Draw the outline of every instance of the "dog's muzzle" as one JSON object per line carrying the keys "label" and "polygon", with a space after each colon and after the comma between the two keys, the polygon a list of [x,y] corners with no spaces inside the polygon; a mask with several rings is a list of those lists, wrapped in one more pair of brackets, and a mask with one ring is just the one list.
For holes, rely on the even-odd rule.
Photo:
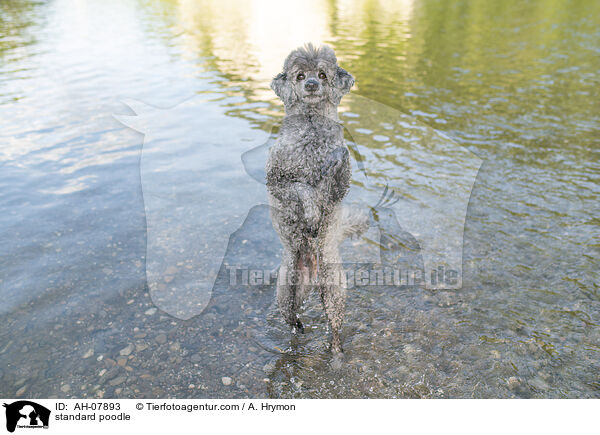
{"label": "dog's muzzle", "polygon": [[317,91],[319,87],[319,83],[316,79],[312,78],[310,78],[306,80],[304,87],[306,91],[311,92]]}

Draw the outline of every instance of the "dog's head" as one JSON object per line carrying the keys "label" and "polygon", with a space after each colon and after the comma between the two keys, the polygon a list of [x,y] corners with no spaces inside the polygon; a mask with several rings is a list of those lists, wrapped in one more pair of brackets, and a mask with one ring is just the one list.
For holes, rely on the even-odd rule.
{"label": "dog's head", "polygon": [[308,43],[305,47],[298,48],[290,53],[284,63],[283,71],[272,80],[271,87],[284,104],[287,112],[293,108],[301,111],[310,109],[314,110],[329,105],[337,106],[344,94],[348,93],[354,82],[353,76],[337,65],[337,60],[334,52],[330,47],[325,45],[318,48]]}

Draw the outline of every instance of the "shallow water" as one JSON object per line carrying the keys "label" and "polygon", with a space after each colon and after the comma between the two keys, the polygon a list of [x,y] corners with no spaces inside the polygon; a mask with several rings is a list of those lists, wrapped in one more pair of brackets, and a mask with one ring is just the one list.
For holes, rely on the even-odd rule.
{"label": "shallow water", "polygon": [[[275,12],[275,3],[164,1],[56,1],[52,2],[12,1],[0,3],[0,297],[0,396],[41,397],[600,397],[600,290],[598,286],[599,174],[600,4],[588,1],[495,2],[491,1],[306,2],[289,12]],[[345,362],[339,370],[332,369],[325,320],[316,297],[308,300],[303,316],[307,332],[293,337],[276,313],[272,284],[232,284],[227,266],[274,271],[280,248],[269,219],[259,172],[264,146],[282,118],[282,107],[268,87],[290,49],[308,41],[323,41],[335,48],[340,64],[354,75],[358,83],[340,107],[350,147],[365,160],[354,165],[354,196],[372,205],[387,183],[402,199],[395,208],[395,235],[408,234],[420,240],[424,261],[447,248],[446,260],[462,268],[460,288],[437,289],[426,286],[355,286],[349,290],[344,331]],[[376,225],[361,240],[344,243],[345,260],[367,269],[378,235]],[[194,292],[195,271],[213,267],[218,275],[209,294]],[[161,293],[160,279],[180,291]],[[144,168],[164,169],[158,178]],[[220,378],[233,378],[227,387]]]}

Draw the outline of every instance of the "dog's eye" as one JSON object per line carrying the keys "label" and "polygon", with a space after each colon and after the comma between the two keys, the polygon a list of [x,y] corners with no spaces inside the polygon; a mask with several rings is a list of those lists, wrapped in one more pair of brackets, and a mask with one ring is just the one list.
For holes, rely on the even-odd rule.
{"label": "dog's eye", "polygon": [[297,76],[297,80],[299,80],[300,81],[305,79],[305,77],[304,73],[299,73]]}
{"label": "dog's eye", "polygon": [[326,74],[323,71],[319,72],[319,73],[318,77],[323,80],[327,78]]}

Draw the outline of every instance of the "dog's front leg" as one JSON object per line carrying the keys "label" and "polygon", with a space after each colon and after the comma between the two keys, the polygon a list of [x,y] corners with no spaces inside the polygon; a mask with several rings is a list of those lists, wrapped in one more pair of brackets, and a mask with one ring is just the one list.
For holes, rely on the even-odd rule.
{"label": "dog's front leg", "polygon": [[319,191],[306,183],[300,183],[298,182],[294,184],[300,203],[302,211],[302,219],[310,235],[315,236],[318,232],[322,216],[321,209],[318,204],[321,202],[318,197]]}
{"label": "dog's front leg", "polygon": [[321,181],[319,186],[328,200],[335,202],[340,201],[345,195],[348,189],[351,175],[351,171],[349,159],[349,151],[345,146],[341,146],[328,153],[321,169]]}

